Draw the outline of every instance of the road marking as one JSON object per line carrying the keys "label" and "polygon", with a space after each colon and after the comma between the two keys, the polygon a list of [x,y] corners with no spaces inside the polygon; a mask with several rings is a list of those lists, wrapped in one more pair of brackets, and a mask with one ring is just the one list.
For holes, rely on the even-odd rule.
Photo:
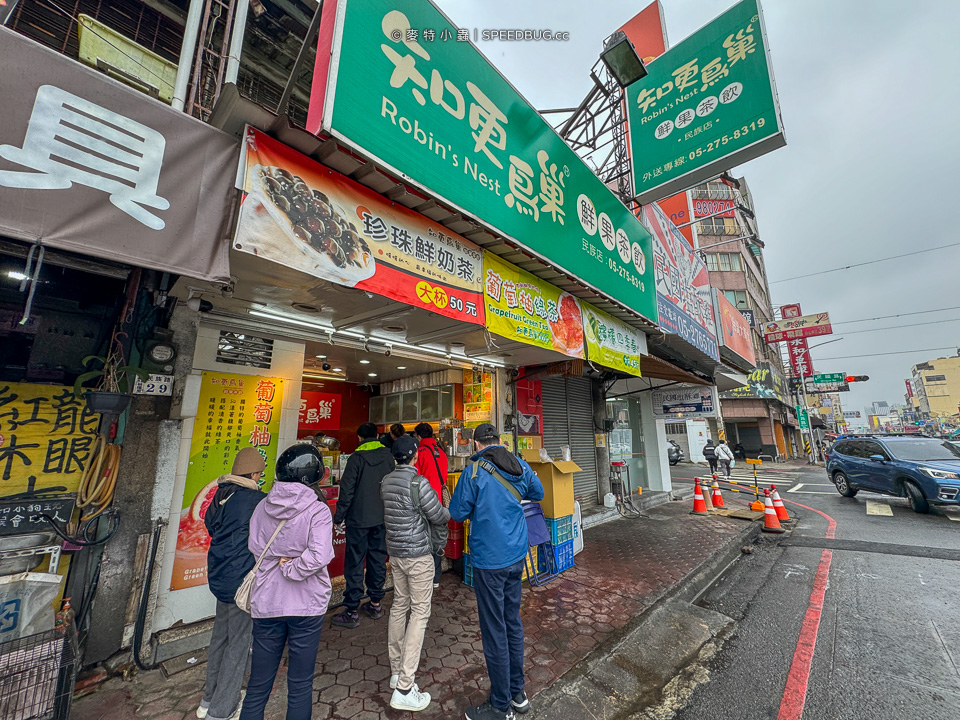
{"label": "road marking", "polygon": [[892,508],[886,503],[873,500],[866,500],[866,515],[885,516],[893,516]]}
{"label": "road marking", "polygon": [[954,510],[946,511],[946,510],[942,513],[947,516],[950,520],[960,522],[960,512]]}
{"label": "road marking", "polygon": [[789,493],[835,495],[836,491],[829,492],[810,490],[803,490],[799,489],[807,486],[814,487],[834,487],[829,484],[805,483],[799,483],[785,491]]}
{"label": "road marking", "polygon": [[[801,720],[804,709],[811,667],[815,649],[832,558],[832,550],[824,549],[821,554],[807,608],[801,628],[778,713],[777,720]],[[828,525],[825,535],[827,539],[834,539],[836,529],[836,521],[828,515],[819,510],[792,501],[788,501],[805,509],[810,510],[827,519]]]}

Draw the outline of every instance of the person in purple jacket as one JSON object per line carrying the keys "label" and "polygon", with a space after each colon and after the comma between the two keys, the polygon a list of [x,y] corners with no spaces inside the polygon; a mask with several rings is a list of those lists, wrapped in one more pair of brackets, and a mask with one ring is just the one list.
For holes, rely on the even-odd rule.
{"label": "person in purple jacket", "polygon": [[256,508],[250,522],[249,550],[256,558],[261,555],[279,525],[283,525],[267,550],[256,576],[251,595],[251,613],[253,620],[253,648],[250,679],[239,720],[262,720],[285,646],[288,652],[288,694],[286,720],[310,720],[312,709],[312,684],[323,622],[330,598],[331,586],[327,566],[334,557],[332,534],[333,525],[330,510],[309,486],[322,479],[323,463],[319,451],[312,445],[301,443],[288,448],[277,460],[275,483],[265,499]]}

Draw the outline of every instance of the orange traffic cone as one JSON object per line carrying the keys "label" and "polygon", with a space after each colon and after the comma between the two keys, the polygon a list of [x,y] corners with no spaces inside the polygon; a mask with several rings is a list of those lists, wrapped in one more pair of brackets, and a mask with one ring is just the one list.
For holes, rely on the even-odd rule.
{"label": "orange traffic cone", "polygon": [[775,485],[771,485],[771,492],[772,502],[779,521],[790,521],[791,519],[779,494]]}
{"label": "orange traffic cone", "polygon": [[763,532],[772,533],[785,533],[780,524],[770,496],[769,490],[764,490],[764,526],[762,529]]}
{"label": "orange traffic cone", "polygon": [[700,483],[699,478],[695,478],[694,505],[692,514],[707,515],[708,511],[705,502]]}
{"label": "orange traffic cone", "polygon": [[711,488],[711,501],[714,508],[725,508],[725,506],[719,485],[716,478],[714,477]]}

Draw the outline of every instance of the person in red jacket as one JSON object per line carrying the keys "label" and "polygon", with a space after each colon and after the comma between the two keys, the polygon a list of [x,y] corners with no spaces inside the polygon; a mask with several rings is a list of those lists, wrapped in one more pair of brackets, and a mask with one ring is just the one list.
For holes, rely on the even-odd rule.
{"label": "person in red jacket", "polygon": [[[442,502],[442,488],[446,481],[448,470],[448,459],[446,454],[436,441],[432,426],[424,422],[417,425],[414,430],[416,434],[420,439],[416,463],[417,473],[426,477]],[[435,573],[434,578],[434,588],[439,587],[442,557],[434,554]]]}

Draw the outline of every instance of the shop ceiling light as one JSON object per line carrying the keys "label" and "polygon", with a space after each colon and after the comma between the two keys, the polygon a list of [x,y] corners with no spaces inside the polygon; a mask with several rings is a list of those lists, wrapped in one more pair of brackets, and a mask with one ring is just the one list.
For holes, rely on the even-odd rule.
{"label": "shop ceiling light", "polygon": [[370,364],[370,361],[365,359],[361,359],[359,362],[361,363],[359,364]]}
{"label": "shop ceiling light", "polygon": [[406,366],[397,366],[397,369],[400,370],[405,370],[406,368]]}
{"label": "shop ceiling light", "polygon": [[306,327],[318,329],[326,333],[331,334],[336,331],[329,326],[318,322],[313,322],[292,316],[273,312],[267,312],[252,310],[248,310],[248,314],[267,319],[294,324]]}
{"label": "shop ceiling light", "polygon": [[342,368],[334,368],[333,367],[332,372],[342,372]]}
{"label": "shop ceiling light", "polygon": [[322,354],[314,356],[318,359],[326,359],[328,355]]}
{"label": "shop ceiling light", "polygon": [[27,279],[27,275],[17,271],[7,271],[7,277],[17,281],[21,281]]}
{"label": "shop ceiling light", "polygon": [[369,375],[367,376],[372,377],[377,377],[378,374],[374,372],[372,372],[367,374]]}

